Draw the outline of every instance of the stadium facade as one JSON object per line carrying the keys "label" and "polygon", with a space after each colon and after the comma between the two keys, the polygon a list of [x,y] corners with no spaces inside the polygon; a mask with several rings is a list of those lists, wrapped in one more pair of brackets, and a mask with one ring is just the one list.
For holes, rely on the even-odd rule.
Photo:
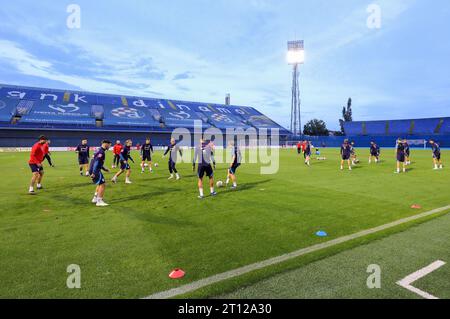
{"label": "stadium facade", "polygon": [[290,132],[254,108],[247,106],[224,105],[211,103],[191,102],[143,97],[115,95],[76,91],[6,85],[0,85],[0,147],[29,147],[40,134],[46,134],[52,141],[52,146],[65,147],[77,145],[81,138],[89,138],[91,146],[97,144],[104,138],[124,140],[130,138],[142,143],[146,136],[151,136],[154,145],[166,145],[173,131],[180,128],[194,132],[200,124],[203,131],[209,128],[217,128],[225,134],[231,129],[244,131],[252,129],[258,133],[276,134],[279,141],[285,141]]}

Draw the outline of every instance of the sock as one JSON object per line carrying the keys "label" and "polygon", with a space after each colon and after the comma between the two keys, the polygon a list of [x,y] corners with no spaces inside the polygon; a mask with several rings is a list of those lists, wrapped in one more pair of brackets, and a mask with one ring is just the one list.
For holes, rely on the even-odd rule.
{"label": "sock", "polygon": [[177,172],[176,174],[176,177],[179,178],[180,178],[180,176]]}
{"label": "sock", "polygon": [[199,188],[199,192],[201,197],[203,197],[204,196],[203,189],[204,188]]}
{"label": "sock", "polygon": [[210,187],[210,192],[211,194],[214,193],[214,187]]}
{"label": "sock", "polygon": [[39,188],[43,186],[41,184],[37,184],[38,189]]}
{"label": "sock", "polygon": [[33,192],[34,191],[34,187],[32,186],[29,187],[29,192]]}
{"label": "sock", "polygon": [[98,193],[96,192],[95,191],[94,197],[98,197]]}
{"label": "sock", "polygon": [[237,187],[237,183],[235,182],[233,182],[233,187]]}
{"label": "sock", "polygon": [[103,198],[99,197],[97,198],[97,202],[103,202]]}
{"label": "sock", "polygon": [[228,177],[226,180],[226,184],[228,185],[230,181],[230,179]]}

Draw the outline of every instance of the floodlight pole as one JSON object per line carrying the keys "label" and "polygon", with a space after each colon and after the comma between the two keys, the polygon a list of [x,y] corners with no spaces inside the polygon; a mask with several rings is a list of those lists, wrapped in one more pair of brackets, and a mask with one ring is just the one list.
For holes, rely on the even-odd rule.
{"label": "floodlight pole", "polygon": [[292,133],[296,136],[303,136],[301,117],[301,102],[300,98],[299,77],[299,65],[294,63],[293,68],[292,93],[291,106],[291,124],[290,128]]}

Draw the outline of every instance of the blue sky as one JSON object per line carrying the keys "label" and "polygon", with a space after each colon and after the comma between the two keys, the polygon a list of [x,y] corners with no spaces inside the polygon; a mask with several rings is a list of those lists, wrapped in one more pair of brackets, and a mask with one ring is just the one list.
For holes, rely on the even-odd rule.
{"label": "blue sky", "polygon": [[[32,1],[2,1],[0,8],[0,83],[155,97],[221,103],[226,93],[232,93],[232,104],[253,106],[287,127],[289,122],[291,69],[285,61],[286,41],[298,38],[305,40],[306,60],[301,69],[301,91],[303,119],[318,118],[325,120],[331,129],[337,129],[342,106],[352,96],[355,120],[392,119],[419,117],[450,116],[450,0],[384,0],[374,1],[352,0],[305,1],[299,0],[130,0],[126,1],[110,0]],[[67,7],[71,2],[81,6],[81,29],[70,29],[66,27]],[[381,29],[367,28],[367,7],[374,2],[381,8]]]}

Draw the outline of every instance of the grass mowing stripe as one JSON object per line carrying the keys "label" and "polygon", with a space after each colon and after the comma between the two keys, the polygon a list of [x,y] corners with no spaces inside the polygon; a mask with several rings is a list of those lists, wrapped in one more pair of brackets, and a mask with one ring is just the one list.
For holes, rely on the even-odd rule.
{"label": "grass mowing stripe", "polygon": [[144,298],[145,299],[166,299],[171,298],[197,290],[206,286],[226,280],[246,274],[250,272],[287,261],[310,253],[346,242],[385,230],[400,225],[439,213],[450,210],[450,205],[426,212],[402,219],[386,224],[380,226],[342,237],[320,244],[315,245],[305,248],[296,251],[249,265],[226,272],[202,279],[180,287],[157,293],[156,293]]}

